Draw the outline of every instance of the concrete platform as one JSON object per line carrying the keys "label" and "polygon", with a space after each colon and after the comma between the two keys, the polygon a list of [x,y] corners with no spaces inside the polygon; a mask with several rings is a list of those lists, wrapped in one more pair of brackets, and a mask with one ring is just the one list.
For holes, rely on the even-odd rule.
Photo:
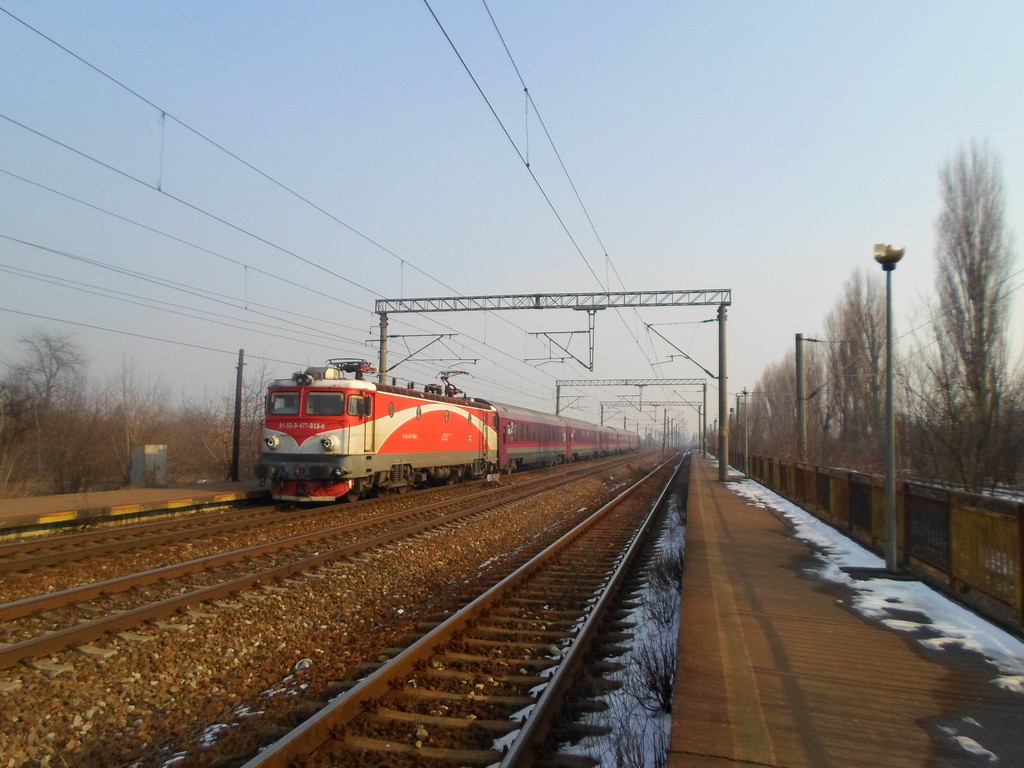
{"label": "concrete platform", "polygon": [[[696,455],[691,473],[678,661],[669,761],[670,768],[721,768],[725,766],[774,766],[820,768],[831,766],[977,766],[994,764],[982,751],[990,749],[1001,765],[1024,765],[1024,695],[992,685],[994,670],[980,654],[961,650],[929,650],[914,638],[852,611],[852,589],[812,575],[810,546],[793,538],[786,520],[776,512],[754,506],[717,480],[717,467]],[[956,734],[970,731],[979,738],[960,740]]]}
{"label": "concrete platform", "polygon": [[270,500],[269,489],[259,487],[258,480],[233,483],[214,483],[185,487],[161,488],[132,488],[119,490],[39,497],[0,499],[0,535],[60,525],[65,525],[167,510],[181,510],[185,508],[199,508],[246,500]]}

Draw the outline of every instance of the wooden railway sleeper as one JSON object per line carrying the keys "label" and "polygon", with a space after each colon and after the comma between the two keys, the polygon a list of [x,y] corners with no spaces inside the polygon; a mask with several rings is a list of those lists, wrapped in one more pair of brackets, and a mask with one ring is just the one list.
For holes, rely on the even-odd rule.
{"label": "wooden railway sleeper", "polygon": [[[517,632],[513,629],[478,627],[471,630],[463,629],[464,619],[454,616],[436,630],[418,641],[391,664],[360,682],[347,696],[335,699],[329,707],[306,722],[278,744],[265,750],[247,764],[247,768],[268,764],[281,765],[319,746],[343,725],[343,740],[357,752],[368,750],[412,756],[414,760],[408,765],[420,764],[420,758],[450,759],[453,754],[461,754],[464,766],[472,754],[490,764],[497,750],[437,750],[423,740],[398,746],[394,740],[362,741],[363,736],[357,732],[366,728],[366,722],[358,716],[366,706],[360,703],[365,700],[375,701],[371,708],[377,710],[397,704],[399,709],[409,709],[406,703],[438,710],[442,704],[450,709],[445,713],[456,718],[472,702],[475,717],[506,717],[514,711],[502,713],[501,708],[509,707],[530,708],[561,699],[560,691],[569,679],[569,669],[558,665],[551,676],[540,675],[546,682],[529,696],[492,695],[478,682],[470,693],[433,691],[422,687],[434,671],[419,668],[424,659],[432,658],[440,646],[451,644],[450,652],[478,649],[492,658],[561,655],[565,649],[559,644],[575,633],[541,633],[546,641],[557,637],[558,643],[521,642],[523,637],[537,638],[537,631]],[[533,717],[524,723],[510,751],[521,755],[525,745],[532,749],[542,724]],[[538,555],[530,564],[503,581],[503,586],[521,585],[543,559]],[[548,550],[546,554],[557,551],[576,540],[600,515],[594,515],[587,524],[576,529]],[[497,595],[488,593],[474,600],[472,606],[479,613],[499,600]],[[577,605],[596,601],[604,607],[611,600],[584,591],[577,595]],[[588,618],[583,632],[591,636],[598,626],[597,613]],[[515,642],[473,637],[474,634],[514,636]],[[463,685],[468,676],[460,673],[449,679]],[[631,552],[637,549],[635,539],[629,544]],[[612,507],[601,510],[603,516]]]}

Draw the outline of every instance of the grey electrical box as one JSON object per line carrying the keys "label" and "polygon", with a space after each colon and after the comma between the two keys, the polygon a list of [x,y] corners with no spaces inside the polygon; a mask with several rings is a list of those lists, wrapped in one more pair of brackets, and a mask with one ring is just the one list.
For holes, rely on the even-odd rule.
{"label": "grey electrical box", "polygon": [[149,487],[167,487],[167,445],[139,445],[134,447],[131,460],[131,485]]}

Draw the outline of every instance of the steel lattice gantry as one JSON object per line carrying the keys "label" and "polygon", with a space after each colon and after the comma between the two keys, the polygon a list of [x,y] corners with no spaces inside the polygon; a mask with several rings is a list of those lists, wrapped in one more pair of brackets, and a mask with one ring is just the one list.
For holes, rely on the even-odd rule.
{"label": "steel lattice gantry", "polygon": [[674,306],[731,305],[731,289],[708,290],[643,291],[617,292],[537,294],[444,297],[436,298],[380,299],[375,302],[375,313],[476,311],[491,310],[559,309],[594,310],[615,308]]}
{"label": "steel lattice gantry", "polygon": [[678,306],[718,306],[719,336],[719,434],[720,480],[727,480],[728,432],[728,421],[724,416],[727,412],[726,337],[725,327],[727,308],[731,303],[731,289],[712,289],[706,290],[633,291],[586,293],[544,293],[509,295],[467,296],[375,300],[375,311],[379,316],[380,339],[379,358],[379,382],[386,383],[388,370],[387,363],[388,313],[396,313],[560,309],[573,309],[593,313],[600,309]]}
{"label": "steel lattice gantry", "polygon": [[[707,423],[707,378],[685,378],[681,379],[617,379],[595,380],[556,380],[556,415],[561,411],[561,386],[637,386],[640,390],[640,397],[638,401],[625,400],[601,402],[601,423],[604,424],[604,405],[614,403],[629,407],[640,408],[644,405],[657,404],[657,405],[682,404],[695,407],[698,411],[701,455],[706,453]],[[685,400],[644,402],[642,398],[643,387],[655,385],[672,386],[701,386],[703,393],[703,403],[695,403]]]}

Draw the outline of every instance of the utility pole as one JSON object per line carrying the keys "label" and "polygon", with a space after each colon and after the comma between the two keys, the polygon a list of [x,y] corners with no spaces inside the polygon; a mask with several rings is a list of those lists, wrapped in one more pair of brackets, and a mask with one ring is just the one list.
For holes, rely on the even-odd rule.
{"label": "utility pole", "polygon": [[379,312],[379,357],[378,372],[379,376],[378,381],[381,384],[387,384],[388,364],[388,316],[386,312]]}
{"label": "utility pole", "polygon": [[702,386],[703,391],[702,410],[701,443],[702,456],[707,457],[707,451],[707,382],[705,381]]}
{"label": "utility pole", "polygon": [[728,466],[729,462],[728,451],[729,426],[728,417],[727,370],[726,335],[727,304],[720,304],[718,311],[719,333],[719,434],[718,438],[719,480],[725,483],[728,479]]}
{"label": "utility pole", "polygon": [[239,482],[239,464],[241,417],[241,407],[244,357],[244,349],[239,349],[236,376],[236,384],[232,444],[232,452],[229,481]]}
{"label": "utility pole", "polygon": [[797,458],[799,462],[806,462],[806,411],[805,380],[803,354],[803,344],[804,338],[802,333],[797,333],[795,339],[796,383],[797,441]]}
{"label": "utility pole", "polygon": [[749,478],[749,446],[748,441],[749,397],[749,390],[745,386],[742,393],[743,397],[743,429],[744,451],[743,455],[744,467],[744,472]]}

